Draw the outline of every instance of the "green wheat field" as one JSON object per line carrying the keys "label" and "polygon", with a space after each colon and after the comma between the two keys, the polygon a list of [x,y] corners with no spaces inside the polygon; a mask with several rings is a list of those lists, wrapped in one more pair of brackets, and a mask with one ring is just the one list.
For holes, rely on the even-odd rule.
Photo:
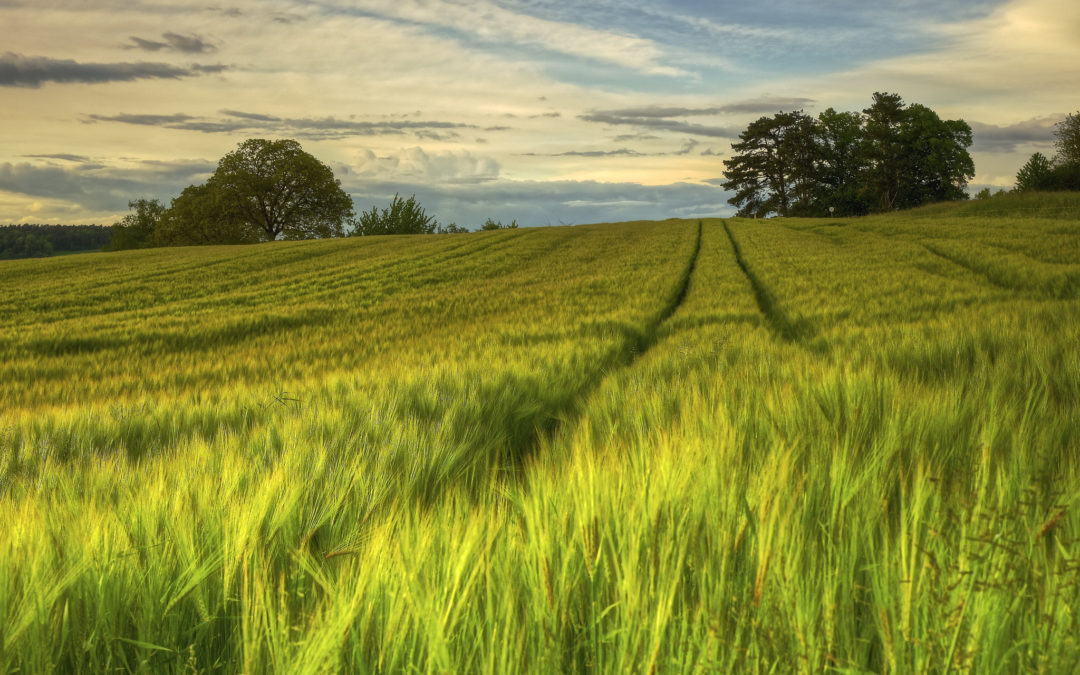
{"label": "green wheat field", "polygon": [[0,263],[0,672],[349,673],[1080,672],[1080,199],[1036,194],[849,220],[676,220],[411,237],[374,237],[233,247],[160,249]]}

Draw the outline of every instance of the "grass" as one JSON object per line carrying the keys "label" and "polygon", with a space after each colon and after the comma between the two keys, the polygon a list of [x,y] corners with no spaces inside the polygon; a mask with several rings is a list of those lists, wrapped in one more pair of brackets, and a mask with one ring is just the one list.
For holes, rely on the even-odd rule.
{"label": "grass", "polygon": [[455,237],[402,237],[106,254],[0,264],[0,523],[0,650],[4,672],[742,672],[1069,672],[1080,660],[1080,453],[1080,310],[1072,282],[1080,266],[1080,220],[940,212],[850,220],[673,221],[497,232]]}

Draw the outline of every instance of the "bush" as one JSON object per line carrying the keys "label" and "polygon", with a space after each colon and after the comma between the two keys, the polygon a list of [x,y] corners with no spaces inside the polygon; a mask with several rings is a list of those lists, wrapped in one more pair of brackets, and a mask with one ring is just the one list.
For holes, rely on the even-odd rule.
{"label": "bush", "polygon": [[483,231],[507,229],[517,229],[518,225],[515,219],[508,224],[504,224],[500,221],[496,221],[490,218],[488,218],[481,228]]}
{"label": "bush", "polygon": [[433,216],[429,216],[416,200],[415,195],[406,200],[401,199],[396,193],[390,206],[381,211],[374,205],[369,212],[363,212],[353,224],[353,228],[349,231],[348,236],[366,236],[396,234],[434,234],[438,228],[438,223]]}

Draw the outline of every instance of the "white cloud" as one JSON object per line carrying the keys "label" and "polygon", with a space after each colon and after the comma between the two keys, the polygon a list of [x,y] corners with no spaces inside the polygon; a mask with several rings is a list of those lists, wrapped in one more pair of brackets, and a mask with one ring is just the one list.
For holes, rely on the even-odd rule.
{"label": "white cloud", "polygon": [[362,150],[350,172],[363,179],[448,183],[476,183],[494,180],[499,177],[500,165],[490,157],[477,156],[467,151],[426,151],[421,147],[403,148],[392,154],[380,156],[369,149]]}
{"label": "white cloud", "polygon": [[[634,35],[604,31],[577,24],[540,18],[507,9],[489,0],[434,1],[428,0],[375,0],[363,3],[363,10],[369,13],[444,29],[449,28],[484,42],[510,46],[529,46],[575,57],[613,64],[650,75],[687,76],[687,71],[663,64],[663,50],[656,42]],[[336,2],[324,2],[323,6],[331,10],[340,4]]]}

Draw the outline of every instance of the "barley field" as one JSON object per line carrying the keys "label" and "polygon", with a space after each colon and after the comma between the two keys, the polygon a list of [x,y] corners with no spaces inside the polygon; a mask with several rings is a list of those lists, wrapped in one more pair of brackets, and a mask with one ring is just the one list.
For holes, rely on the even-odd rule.
{"label": "barley field", "polygon": [[1044,197],[989,200],[851,220],[676,220],[411,237],[379,237],[248,246],[162,249],[0,263],[0,672],[347,673],[1080,672],[1080,201]]}

